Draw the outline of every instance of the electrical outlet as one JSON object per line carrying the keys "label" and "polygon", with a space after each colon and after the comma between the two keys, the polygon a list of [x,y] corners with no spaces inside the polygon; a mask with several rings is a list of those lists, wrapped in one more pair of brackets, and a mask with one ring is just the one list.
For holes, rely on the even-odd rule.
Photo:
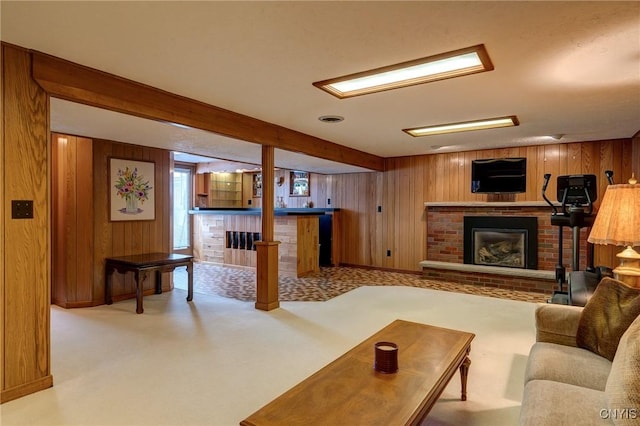
{"label": "electrical outlet", "polygon": [[252,200],[248,200],[248,205],[252,205]]}
{"label": "electrical outlet", "polygon": [[33,219],[33,200],[11,200],[12,211],[11,209],[12,215],[12,219]]}
{"label": "electrical outlet", "polygon": [[387,257],[390,257],[391,255],[391,250],[387,250]]}
{"label": "electrical outlet", "polygon": [[327,200],[327,205],[331,205],[331,200],[329,197]]}

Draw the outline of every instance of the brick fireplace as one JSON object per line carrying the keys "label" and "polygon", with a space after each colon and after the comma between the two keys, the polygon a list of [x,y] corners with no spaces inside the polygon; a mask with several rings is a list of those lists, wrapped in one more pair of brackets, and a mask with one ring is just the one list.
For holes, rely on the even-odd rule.
{"label": "brick fireplace", "polygon": [[[558,228],[551,225],[550,219],[551,209],[545,202],[472,202],[468,203],[444,202],[425,203],[427,223],[427,261],[442,264],[445,268],[434,266],[422,267],[425,277],[479,285],[549,293],[555,288],[554,275],[555,267],[558,261]],[[509,270],[498,274],[473,271],[453,271],[445,265],[457,266],[464,266],[464,216],[523,217],[531,217],[537,220],[537,268],[534,272],[538,272],[539,277],[530,277],[531,273],[521,273],[517,268],[497,268],[501,270]],[[563,262],[569,273],[572,249],[571,232],[565,228],[563,243]],[[580,269],[585,270],[587,262],[586,238],[590,229],[582,228],[581,235]]]}

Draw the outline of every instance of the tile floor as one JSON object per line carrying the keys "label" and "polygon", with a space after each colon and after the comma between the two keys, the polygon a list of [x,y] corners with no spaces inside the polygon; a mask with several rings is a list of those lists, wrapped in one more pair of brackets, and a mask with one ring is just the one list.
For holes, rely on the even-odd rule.
{"label": "tile floor", "polygon": [[[487,286],[462,284],[426,279],[417,274],[394,272],[348,267],[327,267],[318,272],[301,278],[280,276],[279,281],[279,300],[284,301],[325,301],[364,285],[371,286],[403,286],[425,288],[529,302],[546,302],[548,296],[540,293],[501,289]],[[255,301],[256,295],[255,288],[256,278],[254,269],[223,266],[207,263],[199,262],[194,264],[194,292],[212,294],[244,301]],[[174,272],[175,287],[186,289],[186,272],[182,267]]]}

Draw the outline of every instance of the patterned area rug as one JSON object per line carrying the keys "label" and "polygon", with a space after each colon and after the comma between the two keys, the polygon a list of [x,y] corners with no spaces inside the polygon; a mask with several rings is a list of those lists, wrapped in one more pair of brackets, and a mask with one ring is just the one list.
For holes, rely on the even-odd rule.
{"label": "patterned area rug", "polygon": [[[325,301],[361,286],[406,286],[448,291],[531,302],[546,302],[548,296],[541,293],[526,292],[424,279],[419,274],[392,272],[346,267],[328,267],[302,278],[279,276],[279,300],[284,301]],[[237,268],[199,262],[194,264],[194,292],[212,294],[244,301],[256,301],[256,278],[254,270],[247,268]],[[180,274],[181,268],[175,271],[176,288],[186,288],[186,272]]]}

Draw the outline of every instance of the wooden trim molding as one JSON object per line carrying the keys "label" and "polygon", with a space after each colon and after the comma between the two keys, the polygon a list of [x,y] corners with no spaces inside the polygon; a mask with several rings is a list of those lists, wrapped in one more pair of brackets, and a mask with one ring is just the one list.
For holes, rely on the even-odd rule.
{"label": "wooden trim molding", "polygon": [[33,64],[32,73],[34,79],[50,95],[63,99],[149,119],[180,124],[212,132],[237,139],[301,153],[316,157],[357,166],[377,171],[384,170],[384,159],[380,157],[257,119],[175,94],[36,51],[32,51]]}

